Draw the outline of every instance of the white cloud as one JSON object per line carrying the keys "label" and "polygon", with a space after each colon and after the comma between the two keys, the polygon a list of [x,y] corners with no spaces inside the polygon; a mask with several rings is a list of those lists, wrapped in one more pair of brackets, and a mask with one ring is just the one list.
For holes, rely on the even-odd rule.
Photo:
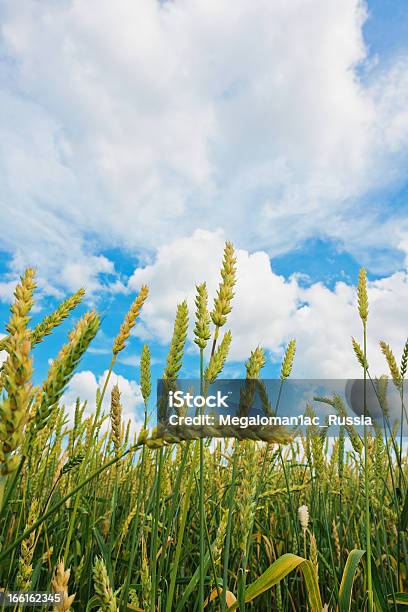
{"label": "white cloud", "polygon": [[17,279],[14,281],[8,281],[0,282],[0,302],[9,303],[13,302],[13,296],[16,285],[18,281]]}
{"label": "white cloud", "polygon": [[[355,288],[339,281],[333,291],[318,282],[303,288],[295,276],[288,280],[274,273],[267,253],[260,251],[252,253],[242,250],[237,250],[238,277],[232,312],[227,323],[233,334],[231,359],[244,360],[257,345],[261,345],[270,352],[273,359],[279,358],[286,343],[294,336],[297,341],[297,353],[293,376],[336,378],[359,376],[361,372],[351,348],[351,335],[361,340],[362,330],[357,311]],[[177,302],[188,299],[191,323],[194,318],[194,288],[196,282],[207,281],[211,302],[218,284],[224,238],[221,231],[213,233],[198,230],[190,238],[177,240],[159,249],[155,262],[135,271],[128,285],[135,292],[144,282],[150,286],[150,296],[143,309],[144,330],[159,342],[168,342],[171,336],[173,321]],[[385,361],[378,348],[379,339],[387,340],[398,356],[406,339],[406,305],[408,297],[408,276],[405,271],[369,283],[370,314],[368,324],[368,356],[372,372],[378,374],[386,372]]]}
{"label": "white cloud", "polygon": [[[0,366],[4,363],[7,358],[7,353],[4,349],[3,351],[0,351]],[[6,337],[6,335],[4,334],[0,334],[0,340]]]}
{"label": "white cloud", "polygon": [[[108,0],[62,3],[16,0],[1,7],[1,49],[3,58],[0,74],[2,116],[0,130],[0,215],[3,246],[13,254],[14,271],[34,261],[51,286],[73,287],[85,281],[95,292],[104,287],[104,276],[115,273],[109,260],[98,255],[104,246],[123,246],[138,252],[156,248],[172,237],[188,236],[196,227],[223,227],[231,238],[248,250],[262,249],[274,255],[315,234],[340,239],[351,252],[375,265],[390,269],[390,261],[374,262],[370,254],[375,246],[395,248],[393,236],[400,222],[393,213],[386,224],[378,218],[389,210],[384,196],[377,202],[370,193],[399,183],[405,177],[408,137],[407,116],[408,88],[407,58],[402,57],[385,72],[373,69],[364,82],[357,71],[367,59],[362,30],[366,6],[358,0],[255,1],[178,0],[167,3],[125,0],[118,5]],[[108,281],[121,291],[115,276]]]}
{"label": "white cloud", "polygon": [[[131,421],[131,431],[134,432],[141,428],[143,421],[143,400],[139,385],[134,381],[112,372],[103,401],[102,410],[105,414],[109,414],[110,408],[110,398],[112,387],[116,384],[118,385],[121,393],[122,415],[123,422]],[[85,370],[75,374],[71,380],[62,400],[68,411],[69,416],[72,420],[74,413],[76,400],[79,396],[81,402],[87,401],[87,406],[85,412],[85,418],[95,412],[96,404],[96,393],[98,388],[102,389],[107,377],[108,371],[107,370],[97,378],[93,372]]]}

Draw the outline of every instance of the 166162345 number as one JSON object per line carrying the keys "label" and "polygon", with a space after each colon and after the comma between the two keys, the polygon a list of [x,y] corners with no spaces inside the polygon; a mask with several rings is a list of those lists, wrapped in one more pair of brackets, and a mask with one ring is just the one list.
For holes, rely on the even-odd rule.
{"label": "166162345 number", "polygon": [[25,592],[11,591],[0,591],[0,607],[13,606],[19,605],[20,606],[33,606],[56,605],[63,603],[63,594],[56,592],[43,592],[29,591]]}

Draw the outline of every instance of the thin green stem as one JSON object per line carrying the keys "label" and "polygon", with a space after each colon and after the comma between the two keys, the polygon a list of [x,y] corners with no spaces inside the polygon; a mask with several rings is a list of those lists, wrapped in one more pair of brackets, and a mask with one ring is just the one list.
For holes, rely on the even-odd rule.
{"label": "thin green stem", "polygon": [[[199,442],[199,520],[200,524],[199,545],[199,565],[200,569],[199,582],[199,598],[198,605],[200,611],[204,609],[204,584],[205,576],[204,567],[205,545],[205,519],[204,496],[204,441],[202,437],[200,437]],[[200,349],[200,394],[203,395],[203,349]],[[201,409],[201,414],[203,417],[204,411],[203,406]]]}
{"label": "thin green stem", "polygon": [[[364,421],[364,469],[365,505],[365,516],[366,538],[367,579],[368,612],[373,612],[373,598],[372,579],[371,556],[371,531],[370,508],[369,483],[368,445],[367,425]],[[367,399],[366,395],[367,389],[367,370],[364,364],[364,394],[363,398],[364,404],[364,417],[367,417]],[[364,342],[363,348],[364,352],[364,362],[366,365],[367,342],[366,324],[364,320],[363,324]]]}
{"label": "thin green stem", "polygon": [[118,355],[114,354],[111,361],[107,376],[105,380],[99,400],[98,404],[98,408],[100,409],[102,405],[103,401],[107,388],[113,369],[117,356]]}
{"label": "thin green stem", "polygon": [[238,459],[237,446],[238,442],[236,441],[234,447],[232,471],[231,481],[228,499],[228,515],[224,548],[223,565],[223,585],[221,601],[221,608],[222,612],[225,612],[226,606],[226,595],[228,584],[228,573],[232,526],[232,520],[234,508],[234,497],[237,468],[237,457]]}
{"label": "thin green stem", "polygon": [[211,354],[211,358],[214,354],[218,337],[219,333],[219,326],[216,326],[215,329],[214,337],[212,347]]}
{"label": "thin green stem", "polygon": [[161,481],[162,479],[163,455],[163,448],[159,448],[157,452],[156,467],[156,479],[155,500],[154,511],[153,526],[152,541],[150,561],[151,569],[151,582],[152,586],[151,593],[151,601],[150,608],[151,612],[154,612],[156,608],[156,600],[160,578],[157,573],[157,561],[158,539],[159,520],[160,508]]}

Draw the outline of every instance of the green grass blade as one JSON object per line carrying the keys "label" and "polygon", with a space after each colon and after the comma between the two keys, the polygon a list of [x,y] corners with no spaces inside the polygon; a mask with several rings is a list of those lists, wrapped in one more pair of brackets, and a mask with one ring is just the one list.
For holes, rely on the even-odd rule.
{"label": "green grass blade", "polygon": [[[395,596],[395,601],[397,605],[399,605],[408,606],[408,594],[406,593],[396,593]],[[394,600],[391,598],[392,599],[388,599],[388,603],[394,604]]]}
{"label": "green grass blade", "polygon": [[[251,584],[247,588],[245,592],[245,602],[249,602],[256,598],[285,578],[288,574],[298,567],[302,571],[307,589],[309,606],[312,612],[321,612],[323,605],[321,599],[317,578],[313,567],[310,561],[290,553],[283,555],[278,559],[260,576]],[[238,602],[232,605],[228,610],[235,610],[238,606]]]}
{"label": "green grass blade", "polygon": [[[194,475],[194,471],[197,459],[197,447],[196,445],[193,457],[193,463],[189,470],[191,470],[184,495],[184,500],[182,506],[181,516],[179,529],[177,535],[177,543],[175,556],[171,566],[170,583],[168,596],[166,604],[166,612],[171,612],[173,605],[173,600],[179,562],[182,549],[183,540],[188,511],[190,506],[190,498]],[[185,593],[183,599],[186,598],[190,595]]]}
{"label": "green grass blade", "polygon": [[372,555],[372,570],[373,588],[374,600],[378,610],[387,610],[388,608],[384,594],[382,584],[375,561],[374,557]]}
{"label": "green grass blade", "polygon": [[[198,567],[195,571],[190,581],[185,590],[181,599],[176,608],[176,612],[183,612],[186,608],[186,603],[188,599],[199,582],[199,578],[200,568]],[[210,555],[208,551],[205,555],[203,564],[205,573],[206,572],[210,562]]]}
{"label": "green grass blade", "polygon": [[408,527],[408,490],[405,497],[405,499],[403,509],[401,515],[401,520],[400,527],[402,531],[407,529]]}
{"label": "green grass blade", "polygon": [[351,607],[351,599],[354,580],[358,565],[365,552],[364,550],[354,549],[349,554],[344,569],[339,592],[339,608],[340,612],[349,612]]}

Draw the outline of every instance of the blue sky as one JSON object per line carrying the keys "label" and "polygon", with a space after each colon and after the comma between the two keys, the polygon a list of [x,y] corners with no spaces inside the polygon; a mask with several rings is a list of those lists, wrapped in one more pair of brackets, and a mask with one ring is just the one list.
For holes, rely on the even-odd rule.
{"label": "blue sky", "polygon": [[[77,392],[91,393],[110,361],[110,348],[123,317],[143,281],[151,285],[151,294],[139,327],[114,369],[131,395],[139,376],[137,362],[144,341],[149,343],[154,357],[153,375],[161,376],[177,301],[186,297],[192,307],[195,282],[208,281],[211,297],[216,289],[223,242],[230,238],[240,252],[236,302],[231,321],[234,343],[226,375],[241,376],[244,358],[260,343],[268,353],[267,375],[276,375],[284,346],[293,335],[298,339],[297,376],[340,377],[354,373],[348,337],[359,333],[353,286],[361,264],[367,267],[370,281],[372,362],[379,372],[383,366],[376,344],[384,334],[398,353],[406,336],[408,233],[407,207],[408,101],[408,12],[404,1],[319,0],[288,2],[180,0],[166,4],[124,1],[118,10],[108,1],[56,3],[17,0],[0,8],[0,99],[2,104],[0,174],[0,314],[6,322],[14,282],[27,264],[37,267],[39,289],[34,324],[80,285],[87,289],[87,299],[74,316],[96,306],[103,316],[102,332],[79,367],[82,377],[77,388],[74,380],[69,401]],[[69,322],[35,350],[35,377],[40,382],[69,331]],[[190,343],[184,373],[194,376],[198,364]]]}

